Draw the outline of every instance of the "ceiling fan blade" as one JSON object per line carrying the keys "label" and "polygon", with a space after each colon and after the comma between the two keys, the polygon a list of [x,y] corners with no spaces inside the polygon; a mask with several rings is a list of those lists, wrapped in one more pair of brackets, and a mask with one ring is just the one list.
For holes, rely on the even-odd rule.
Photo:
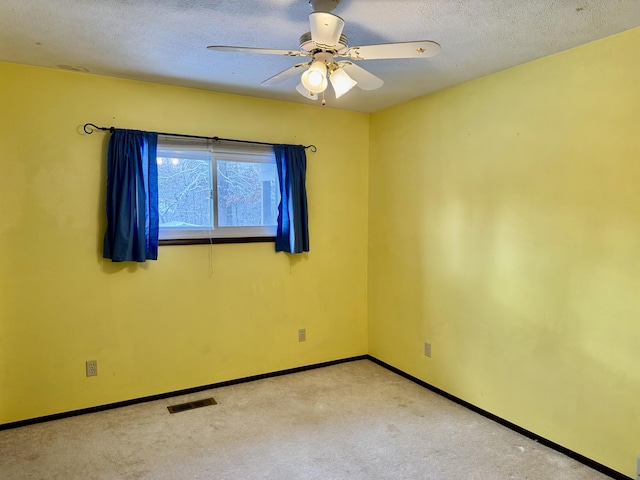
{"label": "ceiling fan blade", "polygon": [[241,47],[237,46],[219,46],[214,45],[206,47],[212,51],[235,52],[241,52],[261,54],[267,54],[287,56],[297,56],[306,55],[299,51],[291,50],[268,49],[266,48]]}
{"label": "ceiling fan blade", "polygon": [[383,80],[359,66],[347,61],[339,62],[339,64],[347,73],[351,78],[357,82],[357,87],[364,90],[374,90],[382,87],[384,83]]}
{"label": "ceiling fan blade", "polygon": [[269,78],[261,82],[261,84],[267,86],[276,84],[281,82],[293,76],[302,72],[304,68],[309,66],[309,63],[301,63],[293,66],[284,70]]}
{"label": "ceiling fan blade", "polygon": [[334,47],[338,45],[345,23],[341,18],[330,13],[322,12],[314,12],[309,15],[311,37],[317,46],[323,47]]}
{"label": "ceiling fan blade", "polygon": [[364,46],[356,46],[349,48],[343,56],[356,60],[396,59],[401,58],[425,58],[435,56],[440,52],[441,48],[438,43],[431,41],[414,41],[412,42],[393,43]]}

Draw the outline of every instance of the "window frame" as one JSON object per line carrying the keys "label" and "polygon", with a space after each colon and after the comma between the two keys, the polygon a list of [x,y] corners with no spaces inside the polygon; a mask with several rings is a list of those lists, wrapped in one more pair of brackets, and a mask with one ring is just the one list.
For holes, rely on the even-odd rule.
{"label": "window frame", "polygon": [[[168,152],[181,154],[188,158],[208,157],[210,161],[211,183],[212,188],[211,205],[213,229],[209,230],[162,227],[159,228],[159,245],[179,245],[202,244],[274,242],[276,237],[277,225],[265,226],[218,226],[218,207],[217,161],[225,161],[255,163],[262,163],[276,165],[274,152],[272,145],[264,145],[217,141],[205,138],[172,136],[159,134],[156,158],[162,157]],[[280,192],[277,173],[275,186],[277,197],[276,203],[280,201]],[[172,230],[175,232],[174,236],[166,233]]]}

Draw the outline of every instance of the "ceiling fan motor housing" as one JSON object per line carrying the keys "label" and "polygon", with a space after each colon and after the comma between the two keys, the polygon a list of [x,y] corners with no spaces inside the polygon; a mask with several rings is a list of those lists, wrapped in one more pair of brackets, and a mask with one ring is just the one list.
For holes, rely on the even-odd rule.
{"label": "ceiling fan motor housing", "polygon": [[[300,50],[307,52],[313,52],[316,50],[320,50],[312,39],[311,32],[307,32],[301,36],[299,40],[300,44]],[[348,37],[342,33],[338,44],[335,48],[335,53],[342,54],[346,52],[348,48]]]}

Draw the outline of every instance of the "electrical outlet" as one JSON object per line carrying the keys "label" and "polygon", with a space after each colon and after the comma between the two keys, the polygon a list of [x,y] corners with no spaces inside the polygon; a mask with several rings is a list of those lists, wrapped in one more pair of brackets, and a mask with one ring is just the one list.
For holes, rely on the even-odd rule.
{"label": "electrical outlet", "polygon": [[431,344],[426,342],[425,341],[424,348],[424,355],[428,357],[431,357]]}
{"label": "electrical outlet", "polygon": [[86,377],[95,376],[98,374],[97,365],[97,360],[88,360],[90,361],[86,361]]}
{"label": "electrical outlet", "polygon": [[303,342],[306,341],[306,329],[299,329],[298,332],[298,338],[299,342]]}

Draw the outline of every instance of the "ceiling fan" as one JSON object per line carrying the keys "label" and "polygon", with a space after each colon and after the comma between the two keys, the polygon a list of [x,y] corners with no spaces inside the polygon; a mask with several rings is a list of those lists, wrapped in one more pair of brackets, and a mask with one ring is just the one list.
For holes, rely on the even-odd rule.
{"label": "ceiling fan", "polygon": [[411,58],[425,58],[437,55],[441,49],[439,44],[429,40],[348,47],[348,37],[342,33],[345,23],[343,19],[331,13],[337,6],[340,0],[308,0],[314,11],[309,15],[310,31],[300,36],[300,50],[282,50],[276,49],[213,45],[206,48],[214,51],[255,53],[297,57],[310,57],[310,60],[290,67],[263,81],[262,85],[273,85],[301,73],[301,80],[296,89],[300,94],[312,100],[318,100],[318,94],[322,94],[322,104],[325,104],[324,93],[330,82],[338,99],[356,85],[363,90],[375,90],[383,85],[383,80],[357,65],[352,61],[367,60]]}

